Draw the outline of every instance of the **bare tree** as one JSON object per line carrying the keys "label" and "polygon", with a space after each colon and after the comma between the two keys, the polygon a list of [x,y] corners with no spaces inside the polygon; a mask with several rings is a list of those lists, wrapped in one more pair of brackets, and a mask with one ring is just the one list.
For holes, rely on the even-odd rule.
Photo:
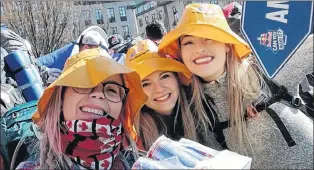
{"label": "bare tree", "polygon": [[55,50],[76,39],[83,29],[81,25],[80,17],[76,16],[81,14],[80,13],[79,9],[75,6],[73,2],[69,1],[3,1],[4,11],[4,15],[6,19],[6,23],[8,27],[17,33],[22,37],[26,39],[31,43],[35,57],[47,54]]}

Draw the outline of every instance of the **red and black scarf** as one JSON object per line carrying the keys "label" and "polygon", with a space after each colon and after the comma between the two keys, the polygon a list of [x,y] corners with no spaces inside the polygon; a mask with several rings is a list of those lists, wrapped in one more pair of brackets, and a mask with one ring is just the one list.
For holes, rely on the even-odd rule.
{"label": "red and black scarf", "polygon": [[123,129],[122,124],[120,120],[116,120],[108,116],[108,118],[102,118],[90,120],[81,120],[63,121],[61,129],[61,143],[62,151],[68,156],[69,156],[73,163],[77,164],[88,169],[110,169],[114,161],[120,150],[120,144],[122,140]]}

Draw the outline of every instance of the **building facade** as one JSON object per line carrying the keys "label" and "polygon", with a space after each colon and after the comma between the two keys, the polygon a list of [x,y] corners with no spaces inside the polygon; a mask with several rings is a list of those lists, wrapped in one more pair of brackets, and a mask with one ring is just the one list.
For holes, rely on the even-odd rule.
{"label": "building facade", "polygon": [[138,34],[138,28],[136,20],[135,11],[134,6],[136,2],[134,1],[122,1],[118,2],[104,3],[103,6],[106,12],[105,18],[109,25],[107,31],[109,35],[115,34],[119,34],[126,40],[133,38],[135,38]]}
{"label": "building facade", "polygon": [[136,5],[136,15],[137,23],[139,27],[138,29],[139,31],[139,35],[145,38],[146,37],[146,33],[145,29],[148,24],[152,21],[155,20],[159,20],[163,23],[164,23],[166,29],[169,31],[176,27],[177,24],[179,20],[183,13],[185,6],[192,3],[204,3],[217,4],[222,7],[233,1],[154,1],[146,2],[148,1],[143,1],[143,2]]}
{"label": "building facade", "polygon": [[181,16],[186,5],[193,3],[204,3],[217,4],[222,7],[233,1],[152,1],[136,0],[134,1],[116,1],[96,3],[95,4],[89,3],[81,5],[83,24],[87,26],[93,25],[97,25],[101,27],[107,31],[108,35],[119,34],[126,40],[139,36],[146,37],[146,33],[145,29],[148,24],[154,20],[158,20],[162,22],[165,26],[168,32],[174,28],[175,28]]}
{"label": "building facade", "polygon": [[81,8],[81,15],[82,23],[87,27],[93,25],[97,25],[106,30],[108,35],[116,34],[120,35],[126,40],[136,37],[138,33],[136,22],[135,9],[132,9],[136,2],[134,1],[120,1],[118,2],[106,2],[98,3],[92,4],[94,3],[77,4],[78,8]]}
{"label": "building facade", "polygon": [[116,34],[120,34],[125,40],[137,37],[138,36],[146,37],[146,33],[145,29],[148,24],[154,20],[158,20],[162,22],[165,26],[168,32],[174,28],[175,28],[181,16],[186,5],[193,3],[206,3],[217,4],[222,7],[233,1],[151,1],[137,0],[135,1],[111,1],[103,2],[100,4],[93,4],[89,3],[84,5],[81,4],[81,10],[83,22],[86,26],[93,25],[98,25],[107,31],[108,35]]}
{"label": "building facade", "polygon": [[150,1],[152,2],[146,2],[138,4],[137,3],[136,10],[136,16],[138,27],[139,33],[138,35],[144,38],[146,37],[146,26],[150,23],[155,20],[158,20],[164,24],[167,30],[169,29],[168,25],[169,21],[169,17],[167,17],[167,5],[172,3],[174,2],[165,1],[167,2]]}
{"label": "building facade", "polygon": [[[73,26],[78,28],[76,32],[80,32],[86,28],[92,25],[97,25],[106,30],[108,35],[117,34],[121,35],[125,40],[129,40],[138,36],[146,37],[146,33],[145,29],[148,24],[154,20],[158,20],[162,22],[165,26],[166,30],[169,31],[175,28],[181,16],[186,5],[192,3],[206,3],[217,4],[222,7],[233,1],[153,1],[135,0],[131,1],[130,0],[126,1],[89,1],[79,2],[81,1],[74,2],[75,8],[71,9],[74,14],[71,20]],[[1,9],[1,14],[2,16],[3,9]],[[1,8],[3,8],[2,3],[1,4]]]}

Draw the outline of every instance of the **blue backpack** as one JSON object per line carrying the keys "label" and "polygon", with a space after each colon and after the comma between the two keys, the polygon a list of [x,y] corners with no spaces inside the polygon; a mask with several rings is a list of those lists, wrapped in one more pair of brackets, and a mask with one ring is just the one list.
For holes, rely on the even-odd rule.
{"label": "blue backpack", "polygon": [[15,107],[7,111],[1,118],[1,131],[0,152],[4,161],[5,169],[15,169],[18,164],[32,157],[33,147],[28,147],[35,141],[33,140],[38,140],[37,136],[37,127],[32,121],[32,117],[35,112],[37,108],[37,100],[30,102],[15,106]]}

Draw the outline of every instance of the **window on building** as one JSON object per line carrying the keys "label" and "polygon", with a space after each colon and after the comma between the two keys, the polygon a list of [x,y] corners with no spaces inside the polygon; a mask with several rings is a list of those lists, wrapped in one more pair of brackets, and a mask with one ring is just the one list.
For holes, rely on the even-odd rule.
{"label": "window on building", "polygon": [[152,15],[152,21],[156,20],[156,17],[154,12]]}
{"label": "window on building", "polygon": [[107,12],[109,20],[110,23],[115,22],[115,18],[114,9],[112,8],[107,8]]}
{"label": "window on building", "polygon": [[158,16],[160,20],[163,18],[163,11],[162,10],[158,12]]}
{"label": "window on building", "polygon": [[218,1],[210,1],[210,4],[218,4]]}
{"label": "window on building", "polygon": [[123,6],[121,7],[119,7],[119,12],[121,21],[127,21],[126,10],[127,9]]}
{"label": "window on building", "polygon": [[137,14],[141,13],[142,11],[143,13],[143,5],[142,5],[138,7],[137,10]]}
{"label": "window on building", "polygon": [[117,27],[112,27],[110,28],[111,30],[111,34],[118,34]]}
{"label": "window on building", "polygon": [[144,10],[148,10],[150,7],[150,3],[146,3],[144,6]]}
{"label": "window on building", "polygon": [[104,24],[104,21],[101,9],[96,9],[95,12],[96,16],[96,20],[97,24]]}
{"label": "window on building", "polygon": [[[171,9],[173,9],[174,18],[174,22],[176,22],[177,23],[179,19],[179,17],[176,7],[175,6]],[[175,25],[176,25],[176,24],[175,23]]]}
{"label": "window on building", "polygon": [[123,28],[123,35],[124,39],[128,39],[131,38],[130,35],[129,31],[129,27],[126,25],[121,27]]}
{"label": "window on building", "polygon": [[139,24],[141,28],[143,26],[143,22],[142,19],[139,19]]}
{"label": "window on building", "polygon": [[151,7],[157,6],[157,2],[155,1],[151,1],[150,4]]}
{"label": "window on building", "polygon": [[149,23],[148,18],[148,16],[146,16],[145,19],[146,24],[148,24]]}
{"label": "window on building", "polygon": [[177,12],[175,15],[174,13],[174,20],[172,25],[175,27],[177,24],[179,20],[179,17]]}
{"label": "window on building", "polygon": [[174,20],[178,21],[179,19],[178,13],[174,14]]}
{"label": "window on building", "polygon": [[90,11],[88,10],[83,10],[82,15],[83,13],[83,19],[86,26],[91,25],[91,20]]}
{"label": "window on building", "polygon": [[186,5],[193,3],[190,1],[184,1],[183,3],[185,8]]}
{"label": "window on building", "polygon": [[178,13],[177,12],[177,10],[175,6],[172,7],[173,13],[174,14]]}

